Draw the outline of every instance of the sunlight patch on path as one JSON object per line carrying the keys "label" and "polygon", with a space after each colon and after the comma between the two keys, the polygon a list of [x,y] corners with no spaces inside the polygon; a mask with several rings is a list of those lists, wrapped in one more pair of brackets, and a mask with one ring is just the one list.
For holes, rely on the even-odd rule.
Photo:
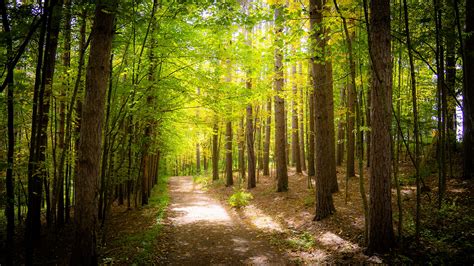
{"label": "sunlight patch on path", "polygon": [[197,204],[190,206],[182,206],[181,208],[179,204],[172,204],[178,206],[171,206],[172,211],[181,214],[177,217],[171,219],[178,225],[193,223],[196,222],[225,223],[230,223],[231,219],[225,209],[221,206],[217,204],[207,202],[197,202]]}
{"label": "sunlight patch on path", "polygon": [[246,217],[250,219],[251,222],[256,228],[267,231],[279,232],[283,232],[283,228],[280,224],[273,220],[273,218],[263,213],[260,209],[255,206],[251,204],[251,205],[248,206],[244,208],[243,212]]}
{"label": "sunlight patch on path", "polygon": [[320,242],[325,246],[329,248],[345,252],[354,252],[360,249],[358,245],[346,240],[345,240],[339,236],[331,232],[327,231],[319,236],[317,239]]}

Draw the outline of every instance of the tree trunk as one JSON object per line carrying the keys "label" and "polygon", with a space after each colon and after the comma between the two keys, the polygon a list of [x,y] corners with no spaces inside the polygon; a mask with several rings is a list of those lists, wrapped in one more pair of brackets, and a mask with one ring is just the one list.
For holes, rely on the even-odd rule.
{"label": "tree trunk", "polygon": [[[336,157],[336,163],[339,167],[342,163],[344,160],[344,154],[345,134],[345,124],[344,122],[345,118],[341,115],[338,122],[338,135]],[[346,98],[345,87],[341,85],[340,96],[342,102],[341,107],[344,108],[346,107],[345,98]]]}
{"label": "tree trunk", "polygon": [[292,153],[292,159],[293,163],[296,167],[296,173],[302,173],[302,170],[300,156],[299,130],[298,115],[298,108],[296,99],[298,90],[297,86],[296,73],[296,62],[292,67],[293,83],[292,90],[293,94],[292,107],[292,129],[291,133],[292,139],[291,145]]}
{"label": "tree trunk", "polygon": [[473,127],[474,107],[474,15],[474,1],[466,1],[466,8],[465,12],[466,16],[466,24],[465,28],[466,36],[464,44],[464,54],[463,69],[465,77],[465,84],[463,94],[463,132],[464,160],[464,171],[463,175],[465,179],[472,179],[474,176],[474,131]]}
{"label": "tree trunk", "polygon": [[98,2],[96,7],[94,23],[92,29],[91,46],[86,77],[86,92],[82,112],[82,120],[80,136],[78,167],[78,174],[75,184],[76,203],[75,208],[75,222],[76,226],[75,239],[71,260],[72,265],[94,265],[98,263],[98,256],[96,248],[97,200],[97,184],[99,176],[102,129],[107,83],[109,78],[111,47],[112,49],[113,29],[116,4],[113,0],[109,2]]}
{"label": "tree trunk", "polygon": [[334,150],[334,142],[332,142],[331,137],[334,133],[331,129],[330,123],[332,122],[330,113],[332,94],[329,93],[332,91],[329,85],[329,76],[326,59],[327,53],[325,31],[322,25],[322,18],[323,0],[310,0],[310,26],[312,30],[311,39],[313,52],[316,48],[320,52],[317,57],[312,57],[312,68],[314,96],[315,138],[315,144],[316,192],[316,213],[313,220],[321,220],[335,212],[331,191],[332,167],[331,161],[335,161],[334,153],[331,150],[331,145]]}
{"label": "tree trunk", "polygon": [[226,186],[232,186],[233,184],[233,178],[232,165],[233,161],[232,154],[232,128],[232,124],[230,121],[226,123],[226,174]]}
{"label": "tree trunk", "polygon": [[[308,177],[315,177],[315,136],[315,118],[314,113],[315,109],[314,104],[314,91],[315,90],[311,89],[309,93],[308,105],[309,111],[309,121],[308,136],[309,134],[308,141],[308,160],[307,158],[308,166]],[[308,65],[309,67],[308,71],[309,75],[310,84],[311,88],[313,87],[313,76],[312,72],[313,64],[311,60]]]}
{"label": "tree trunk", "polygon": [[245,166],[245,136],[244,121],[244,117],[242,117],[240,123],[239,136],[238,140],[239,158],[239,165],[240,175],[240,179],[243,180],[245,179],[245,171],[246,173]]}
{"label": "tree trunk", "polygon": [[[6,187],[6,198],[5,215],[7,220],[6,253],[6,265],[13,265],[13,254],[15,254],[14,239],[14,229],[15,225],[14,220],[15,220],[14,207],[15,198],[14,191],[14,176],[13,178],[15,138],[14,133],[14,94],[13,96],[14,88],[14,68],[8,63],[6,66],[8,70],[6,78],[7,84],[7,133],[8,137],[7,160],[6,181],[5,179]],[[10,62],[13,55],[13,41],[12,43],[10,24],[7,13],[5,0],[1,0],[0,6],[2,10],[2,23],[6,37],[7,43],[8,62]],[[18,201],[18,205],[20,206],[22,202]]]}
{"label": "tree trunk", "polygon": [[[253,112],[252,105],[248,104],[246,108],[246,133],[247,153],[248,173],[247,188],[250,189],[256,187],[256,164],[254,146],[254,135],[253,116]],[[249,91],[253,86],[249,77],[245,85]]]}
{"label": "tree trunk", "polygon": [[219,159],[218,150],[218,126],[217,122],[215,122],[213,127],[212,144],[212,177],[213,181],[214,181],[219,179],[218,166],[218,157]]}
{"label": "tree trunk", "polygon": [[349,55],[350,75],[350,82],[348,86],[347,109],[346,115],[347,129],[346,133],[347,135],[347,152],[346,169],[346,173],[347,177],[351,177],[355,176],[355,162],[354,158],[355,150],[355,139],[354,130],[355,118],[356,86],[356,75],[355,62],[353,52],[353,47],[352,45],[354,37],[354,33],[350,34],[349,31],[346,20],[339,8],[336,0],[333,0],[335,6],[337,11],[342,19],[345,36]]}
{"label": "tree trunk", "polygon": [[371,140],[371,170],[369,174],[369,190],[370,194],[369,211],[369,220],[368,249],[369,253],[376,253],[383,254],[395,245],[392,220],[391,193],[391,155],[390,151],[391,141],[390,136],[391,118],[392,84],[391,44],[390,25],[390,0],[381,0],[379,1],[371,1],[370,8],[371,12],[369,34],[369,51],[372,67],[372,84],[371,95],[372,99],[371,118],[372,123]]}
{"label": "tree trunk", "polygon": [[[304,142],[305,136],[305,122],[304,124],[305,118],[305,109],[304,98],[305,100],[304,94],[304,90],[303,86],[300,87],[299,104],[299,139],[300,155],[299,153],[302,170],[302,171],[306,171],[307,170],[305,158],[305,140]],[[300,61],[299,66],[299,74],[301,78],[303,73],[302,69],[303,65]]]}
{"label": "tree trunk", "polygon": [[263,175],[267,176],[270,174],[269,167],[270,155],[271,125],[271,115],[272,111],[271,104],[272,106],[271,99],[270,97],[267,102],[266,115],[265,131],[265,135],[263,151]]}
{"label": "tree trunk", "polygon": [[276,29],[276,34],[275,63],[275,76],[274,85],[276,93],[275,98],[275,155],[276,165],[277,187],[277,192],[283,192],[288,190],[288,178],[287,167],[286,148],[287,142],[285,132],[286,125],[284,100],[280,95],[283,91],[283,56],[283,41],[280,36],[283,30],[281,22],[279,22],[282,10],[282,6],[275,8],[275,18],[274,20],[277,26]]}

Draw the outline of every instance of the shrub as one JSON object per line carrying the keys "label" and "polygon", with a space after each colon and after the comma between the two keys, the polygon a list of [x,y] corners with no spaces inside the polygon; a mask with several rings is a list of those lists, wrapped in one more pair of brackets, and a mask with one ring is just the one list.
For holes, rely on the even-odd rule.
{"label": "shrub", "polygon": [[232,194],[228,200],[228,203],[233,207],[238,208],[246,206],[249,204],[250,200],[254,199],[253,198],[252,194],[242,189],[238,189],[240,190],[237,190]]}

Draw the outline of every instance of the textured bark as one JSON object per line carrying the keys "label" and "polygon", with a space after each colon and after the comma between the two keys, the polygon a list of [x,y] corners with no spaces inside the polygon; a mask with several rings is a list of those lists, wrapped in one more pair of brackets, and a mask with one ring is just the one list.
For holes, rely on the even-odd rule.
{"label": "textured bark", "polygon": [[271,120],[272,106],[271,108],[272,102],[270,97],[267,102],[266,114],[265,131],[265,135],[263,151],[263,175],[267,176],[270,174],[269,167],[270,150],[271,130]]}
{"label": "textured bark", "polygon": [[107,84],[109,78],[110,64],[110,57],[112,45],[115,10],[114,1],[106,2],[101,1],[96,6],[94,23],[92,29],[91,46],[86,76],[86,92],[82,109],[82,116],[79,148],[78,171],[75,183],[75,221],[76,229],[74,246],[71,259],[71,265],[95,265],[99,262],[96,247],[97,205],[99,171],[100,165],[100,153]]}
{"label": "textured bark", "polygon": [[[248,175],[248,179],[247,188],[250,189],[256,187],[256,160],[254,146],[254,137],[253,114],[253,109],[251,104],[248,104],[246,108],[246,135],[247,153]],[[252,86],[252,82],[249,78],[246,83],[247,90],[251,90]]]}
{"label": "textured bark", "polygon": [[392,80],[391,46],[390,25],[390,0],[381,0],[379,1],[371,1],[370,8],[371,12],[369,34],[369,44],[372,67],[372,73],[371,96],[372,100],[371,117],[372,124],[371,153],[371,167],[369,175],[369,192],[370,193],[369,214],[368,251],[383,254],[395,245],[392,221],[391,192],[391,148],[390,130],[391,124]]}
{"label": "textured bark", "polygon": [[219,179],[218,166],[218,157],[219,159],[218,150],[218,126],[217,122],[215,122],[213,127],[212,144],[212,178],[213,180],[217,180]]}
{"label": "textured bark", "polygon": [[285,132],[286,125],[285,114],[285,106],[284,99],[280,95],[283,90],[283,67],[282,60],[283,60],[281,35],[283,30],[279,16],[281,16],[281,7],[277,7],[275,10],[275,23],[277,24],[276,31],[276,42],[277,44],[275,50],[275,71],[274,86],[276,93],[274,101],[275,103],[275,153],[276,165],[277,187],[277,192],[283,192],[288,190],[288,181],[286,148],[287,142]]}
{"label": "textured bark", "polygon": [[292,89],[293,94],[292,107],[292,126],[291,137],[292,163],[296,168],[296,173],[302,173],[302,170],[300,156],[300,150],[299,133],[298,110],[297,102],[296,100],[298,96],[298,91],[296,79],[296,63],[292,67],[293,82]]}
{"label": "textured bark", "polygon": [[232,165],[233,161],[232,154],[232,141],[233,135],[232,128],[232,124],[230,121],[226,123],[226,151],[226,186],[232,186],[233,184],[233,180]]}
{"label": "textured bark", "polygon": [[474,15],[474,1],[466,1],[466,25],[465,30],[467,34],[465,40],[464,53],[465,53],[463,65],[465,78],[465,84],[463,94],[463,131],[464,161],[464,171],[463,175],[465,179],[472,179],[474,176],[474,131],[473,127],[474,107]]}
{"label": "textured bark", "polygon": [[[331,161],[335,162],[334,154],[330,148],[334,149],[334,125],[330,126],[331,120],[331,108],[332,90],[329,85],[329,75],[331,74],[328,70],[326,59],[326,39],[323,35],[325,34],[322,24],[322,17],[323,1],[319,0],[310,0],[310,23],[312,31],[311,37],[313,51],[312,64],[313,85],[314,93],[315,138],[315,142],[316,194],[316,212],[314,220],[320,220],[335,212],[331,190],[331,181],[333,173],[332,172],[332,165]],[[333,137],[331,140],[331,133]]]}

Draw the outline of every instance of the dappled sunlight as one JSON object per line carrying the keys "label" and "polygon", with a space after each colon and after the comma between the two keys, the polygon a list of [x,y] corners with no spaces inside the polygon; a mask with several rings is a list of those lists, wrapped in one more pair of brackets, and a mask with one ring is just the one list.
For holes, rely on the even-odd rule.
{"label": "dappled sunlight", "polygon": [[180,215],[171,219],[177,224],[186,224],[203,221],[203,222],[218,223],[231,223],[231,219],[227,212],[221,205],[209,202],[203,201],[205,202],[195,202],[195,204],[186,206],[182,206],[178,204],[174,204],[170,207],[172,211]]}
{"label": "dappled sunlight", "polygon": [[251,223],[257,228],[266,231],[283,232],[283,227],[271,217],[265,214],[258,208],[254,205],[250,205],[246,207],[245,207],[243,211],[245,216],[250,219]]}
{"label": "dappled sunlight", "polygon": [[336,234],[328,231],[316,238],[320,243],[327,247],[331,249],[335,249],[339,251],[350,252],[354,252],[360,249],[358,245],[346,240],[345,240]]}

